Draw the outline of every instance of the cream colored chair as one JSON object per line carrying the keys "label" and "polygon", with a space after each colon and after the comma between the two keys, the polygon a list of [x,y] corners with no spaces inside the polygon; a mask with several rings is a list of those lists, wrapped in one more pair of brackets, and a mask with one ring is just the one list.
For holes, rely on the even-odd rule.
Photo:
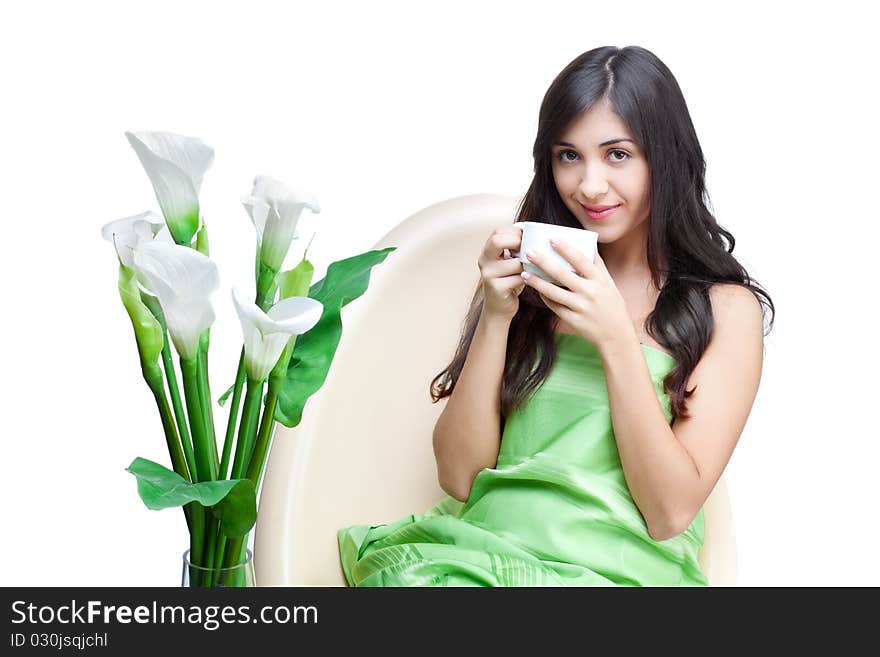
{"label": "cream colored chair", "polygon": [[[274,437],[263,486],[255,538],[256,579],[259,585],[345,586],[338,557],[337,529],[354,524],[383,524],[412,513],[422,513],[446,495],[438,485],[432,446],[432,430],[448,398],[432,405],[428,391],[431,379],[450,362],[479,276],[476,259],[493,228],[513,223],[519,199],[492,195],[473,195],[448,200],[426,208],[396,226],[373,248],[398,247],[384,262],[373,269],[367,292],[342,309],[343,334],[324,386],[306,403],[301,424],[292,429],[280,425]],[[736,568],[734,536],[726,485],[722,477],[705,506],[706,536],[699,560],[712,585],[734,585]]]}

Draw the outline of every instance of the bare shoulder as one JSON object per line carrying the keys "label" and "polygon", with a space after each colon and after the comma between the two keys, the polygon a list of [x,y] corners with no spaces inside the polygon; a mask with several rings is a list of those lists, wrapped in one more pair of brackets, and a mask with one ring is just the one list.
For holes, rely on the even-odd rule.
{"label": "bare shoulder", "polygon": [[738,299],[741,301],[751,300],[757,303],[757,299],[752,291],[743,285],[735,283],[716,283],[710,287],[710,296],[714,302],[716,299],[720,301],[734,301]]}
{"label": "bare shoulder", "polygon": [[694,378],[704,383],[707,377],[724,380],[738,371],[743,378],[756,385],[762,366],[764,347],[764,322],[763,307],[758,298],[748,287],[736,284],[716,284],[710,288],[709,293],[713,317],[713,326],[710,341],[694,371]]}
{"label": "bare shoulder", "polygon": [[753,341],[763,342],[763,308],[757,296],[747,287],[737,284],[714,284],[710,289],[709,293],[715,327],[717,331],[730,335],[731,330]]}

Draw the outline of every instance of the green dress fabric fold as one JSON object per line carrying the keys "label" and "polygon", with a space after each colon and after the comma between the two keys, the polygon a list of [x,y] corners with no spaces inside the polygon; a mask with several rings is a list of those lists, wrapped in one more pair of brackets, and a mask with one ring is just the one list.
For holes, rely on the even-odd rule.
{"label": "green dress fabric fold", "polygon": [[[664,541],[653,540],[627,486],[614,437],[604,372],[598,351],[592,343],[576,335],[556,333],[558,354],[549,375],[523,406],[506,418],[497,465],[478,472],[466,503],[446,496],[423,514],[411,514],[388,524],[351,526],[337,530],[342,571],[349,586],[705,586],[709,583],[697,559],[704,540],[704,514],[702,508],[684,533]],[[674,356],[642,344],[644,356],[667,421],[672,422],[671,403],[661,381],[676,364]]]}

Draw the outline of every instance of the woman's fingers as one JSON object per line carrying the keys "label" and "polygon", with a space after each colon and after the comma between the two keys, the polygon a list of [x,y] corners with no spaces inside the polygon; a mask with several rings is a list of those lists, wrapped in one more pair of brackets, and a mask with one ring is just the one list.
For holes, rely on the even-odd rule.
{"label": "woman's fingers", "polygon": [[[540,253],[527,253],[526,256],[530,262],[540,269],[560,284],[569,289],[574,289],[579,283],[582,278],[579,274],[574,272],[560,264],[552,258]],[[561,254],[564,258],[566,254]]]}
{"label": "woman's fingers", "polygon": [[518,250],[521,244],[522,231],[519,227],[509,226],[495,229],[488,239],[480,256],[478,262],[481,268],[490,262],[496,260],[510,259],[511,253]]}
{"label": "woman's fingers", "polygon": [[576,296],[574,293],[562,287],[544,280],[535,274],[524,272],[521,276],[526,282],[526,284],[535,289],[541,295],[559,304],[569,307],[573,307]]}

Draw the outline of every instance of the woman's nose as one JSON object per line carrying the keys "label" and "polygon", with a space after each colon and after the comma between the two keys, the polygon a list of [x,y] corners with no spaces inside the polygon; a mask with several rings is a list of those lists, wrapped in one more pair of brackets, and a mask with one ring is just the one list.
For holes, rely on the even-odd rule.
{"label": "woman's nose", "polygon": [[608,187],[607,180],[602,176],[594,174],[584,176],[579,185],[579,190],[588,203],[599,200],[607,195]]}

